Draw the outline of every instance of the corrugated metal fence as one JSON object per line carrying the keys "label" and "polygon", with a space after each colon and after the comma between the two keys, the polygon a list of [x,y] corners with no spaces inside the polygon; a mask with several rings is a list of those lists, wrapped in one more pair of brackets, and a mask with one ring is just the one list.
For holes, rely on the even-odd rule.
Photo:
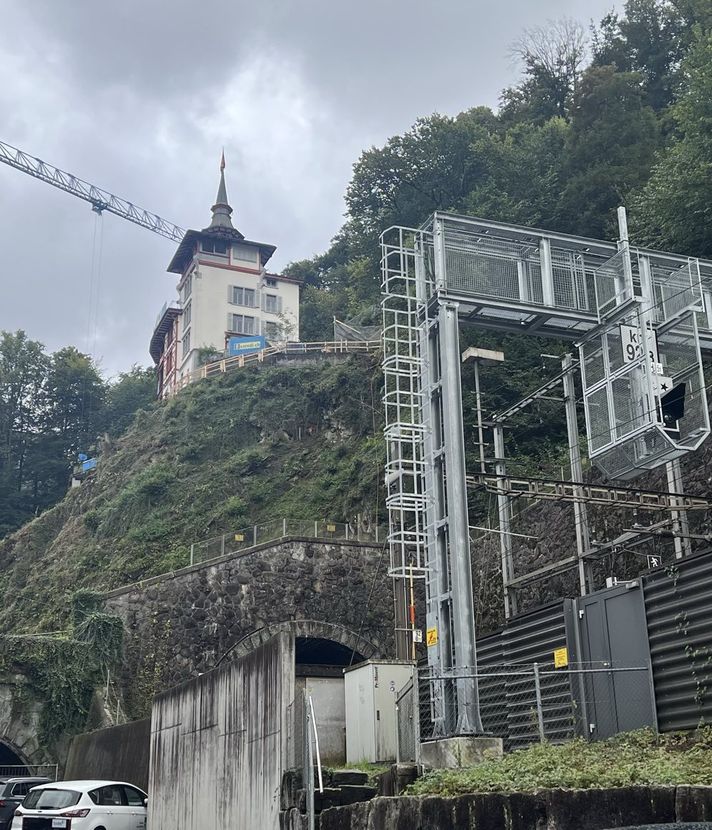
{"label": "corrugated metal fence", "polygon": [[[580,735],[602,737],[621,729],[638,728],[628,715],[651,707],[651,684],[659,731],[685,730],[712,723],[712,550],[649,573],[625,587],[598,592],[583,600],[564,599],[513,618],[500,630],[479,640],[477,673],[482,721],[486,731],[504,739],[506,749],[522,747],[543,739],[556,742]],[[623,662],[610,647],[607,655],[591,655],[579,644],[587,626],[601,627],[602,643],[616,637],[617,617],[596,612],[595,600],[609,604],[615,590],[618,602],[630,598],[630,610],[646,632]],[[453,678],[434,676],[425,665],[420,669],[418,689],[412,689],[413,705],[418,694],[421,740],[435,737],[430,704],[432,684],[440,684],[442,694],[452,694]],[[565,647],[567,664],[557,669],[554,664],[554,652]],[[655,724],[655,713],[650,713],[642,722]],[[613,724],[606,732],[603,723]]]}
{"label": "corrugated metal fence", "polygon": [[712,551],[686,559],[677,561],[671,566],[653,571],[643,579],[643,587],[658,723],[661,732],[695,728],[701,723],[712,723]]}

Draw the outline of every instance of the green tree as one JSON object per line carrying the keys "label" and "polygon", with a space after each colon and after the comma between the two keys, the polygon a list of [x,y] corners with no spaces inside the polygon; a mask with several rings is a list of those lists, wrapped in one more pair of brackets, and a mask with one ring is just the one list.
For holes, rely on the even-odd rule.
{"label": "green tree", "polygon": [[129,371],[120,373],[118,379],[108,387],[106,398],[106,405],[104,417],[104,428],[113,436],[118,435],[125,431],[133,420],[135,413],[140,409],[145,409],[154,403],[156,398],[156,369],[140,367],[135,364]]}
{"label": "green tree", "polygon": [[712,132],[712,33],[700,33],[683,66],[685,85],[683,93],[672,111],[679,135],[661,156],[650,177],[633,203],[632,224],[638,234],[651,246],[669,248],[691,255],[707,257],[712,256]]}
{"label": "green tree", "polygon": [[52,355],[46,386],[46,408],[43,431],[61,438],[67,454],[86,449],[88,443],[93,440],[103,422],[106,397],[106,385],[89,355],[80,352],[74,347],[65,347]]}
{"label": "green tree", "polygon": [[682,17],[676,6],[667,0],[627,0],[623,18],[612,12],[606,16],[594,34],[594,66],[612,65],[620,72],[639,72],[648,102],[656,111],[664,110],[672,102],[679,80],[679,64],[684,52],[684,36],[685,28]]}
{"label": "green tree", "polygon": [[28,456],[37,433],[40,429],[41,411],[40,401],[46,380],[49,362],[41,343],[29,340],[23,330],[13,333],[2,331],[0,335],[0,535],[17,526],[33,514],[34,505],[25,499],[23,488],[27,473]]}
{"label": "green tree", "polygon": [[563,190],[559,225],[567,231],[602,238],[615,236],[615,209],[626,201],[629,193],[643,184],[649,175],[659,143],[658,123],[651,107],[646,104],[640,76],[636,73],[620,73],[610,66],[589,68],[582,79],[567,144],[566,184]]}
{"label": "green tree", "polygon": [[512,47],[512,54],[523,65],[523,79],[517,86],[506,89],[502,94],[502,117],[504,121],[523,121],[530,124],[540,125],[552,118],[568,119],[586,60],[587,45],[583,27],[569,17],[558,21],[550,21],[544,26],[527,29]]}

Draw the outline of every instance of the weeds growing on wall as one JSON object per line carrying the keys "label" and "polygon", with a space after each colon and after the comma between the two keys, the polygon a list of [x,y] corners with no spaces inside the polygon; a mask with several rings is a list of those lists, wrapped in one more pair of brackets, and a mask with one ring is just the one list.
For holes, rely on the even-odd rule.
{"label": "weeds growing on wall", "polygon": [[22,672],[28,682],[27,693],[43,703],[40,725],[40,741],[48,747],[62,735],[74,732],[83,727],[89,707],[93,691],[104,682],[107,670],[115,668],[120,656],[123,630],[121,619],[100,611],[102,595],[86,590],[76,592],[72,599],[73,630],[64,635],[50,637],[24,636],[0,638],[0,672]]}

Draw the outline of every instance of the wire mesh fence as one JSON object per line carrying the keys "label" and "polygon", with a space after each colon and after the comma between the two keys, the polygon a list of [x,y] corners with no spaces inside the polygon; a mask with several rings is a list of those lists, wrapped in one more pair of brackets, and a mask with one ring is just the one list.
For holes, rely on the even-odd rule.
{"label": "wire mesh fence", "polygon": [[387,539],[387,528],[376,526],[365,530],[357,521],[355,527],[348,523],[324,519],[312,520],[299,520],[283,518],[266,523],[246,527],[192,544],[190,550],[190,565],[195,564],[287,537],[316,538],[323,540],[354,541],[379,544]]}
{"label": "wire mesh fence", "polygon": [[536,664],[504,664],[481,667],[475,672],[442,676],[425,667],[418,671],[417,683],[407,684],[399,693],[397,704],[399,753],[403,760],[417,760],[419,742],[457,734],[457,725],[454,721],[458,680],[477,681],[481,719],[485,733],[502,738],[505,750],[522,748],[537,742],[562,742],[580,736],[590,739],[603,739],[625,731],[646,726],[656,727],[649,666],[617,666],[606,663],[569,665],[563,668]]}

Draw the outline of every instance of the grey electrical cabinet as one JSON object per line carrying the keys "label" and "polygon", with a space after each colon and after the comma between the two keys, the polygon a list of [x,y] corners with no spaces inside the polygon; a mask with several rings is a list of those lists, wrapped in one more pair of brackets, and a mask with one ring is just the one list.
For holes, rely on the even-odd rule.
{"label": "grey electrical cabinet", "polygon": [[395,761],[397,752],[397,731],[396,698],[401,689],[413,678],[414,665],[406,661],[370,660],[344,670],[345,713],[346,725],[346,751],[347,763],[367,762],[372,763]]}

